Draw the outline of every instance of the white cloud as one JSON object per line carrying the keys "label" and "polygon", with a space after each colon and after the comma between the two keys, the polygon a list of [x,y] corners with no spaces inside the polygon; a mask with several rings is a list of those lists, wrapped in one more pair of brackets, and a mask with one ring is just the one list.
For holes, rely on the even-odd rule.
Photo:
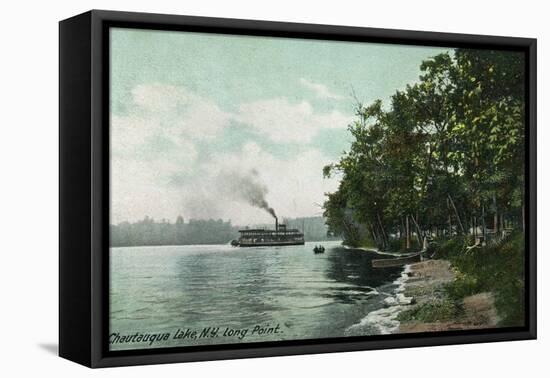
{"label": "white cloud", "polygon": [[133,116],[112,116],[111,119],[110,135],[111,139],[112,153],[117,156],[131,156],[135,155],[137,149],[141,146],[146,143],[147,139],[159,132],[160,128],[158,122],[153,119]]}
{"label": "white cloud", "polygon": [[[131,93],[128,115],[112,115],[111,120],[111,196],[111,214],[113,222],[141,219],[147,215],[156,219],[165,218],[173,220],[179,215],[189,218],[215,218],[232,219],[234,224],[246,224],[271,221],[269,214],[239,200],[226,191],[220,177],[231,177],[227,172],[257,170],[261,180],[269,189],[267,199],[280,215],[291,217],[318,215],[322,211],[315,203],[323,203],[324,192],[336,190],[337,181],[322,179],[322,167],[329,163],[321,151],[306,146],[320,130],[332,128],[345,128],[352,119],[337,111],[319,113],[307,102],[291,103],[285,98],[256,101],[243,104],[233,113],[221,110],[217,104],[184,88],[168,85],[155,84],[136,86]],[[216,152],[207,158],[199,160],[198,142],[219,136],[232,121],[240,122],[273,141],[279,143],[295,142],[304,144],[304,149],[291,159],[277,158],[251,140],[236,152]]]}
{"label": "white cloud", "polygon": [[174,206],[178,201],[179,195],[178,190],[169,185],[169,179],[171,175],[180,172],[183,166],[166,159],[159,159],[148,161],[133,159],[112,158],[111,163],[111,218],[114,223],[125,220],[132,220],[143,219],[146,215],[156,218],[169,218],[173,220],[181,210]]}
{"label": "white cloud", "polygon": [[143,109],[146,109],[153,112],[159,112],[172,111],[180,104],[187,104],[189,95],[183,88],[174,86],[155,83],[156,84],[142,85],[138,85],[131,90],[132,99],[134,104]]}
{"label": "white cloud", "polygon": [[133,104],[137,107],[138,112],[147,118],[161,121],[164,127],[181,134],[197,139],[211,138],[217,135],[228,125],[233,115],[220,109],[218,105],[212,101],[194,93],[181,86],[177,86],[161,84],[153,84],[149,85],[138,85],[132,91]]}
{"label": "white cloud", "polygon": [[191,140],[207,139],[219,136],[232,120],[246,124],[261,134],[266,135],[274,142],[309,142],[321,129],[336,128],[345,128],[353,118],[335,110],[323,113],[315,111],[310,103],[304,100],[298,103],[291,103],[285,98],[277,98],[257,101],[241,104],[237,111],[232,113],[224,111],[213,101],[199,96],[183,87],[159,84],[139,85],[132,90],[132,102],[130,106],[130,117],[112,117],[115,131],[130,138],[121,142],[124,144],[140,143],[155,134],[164,134],[175,141],[180,138]]}
{"label": "white cloud", "polygon": [[274,142],[300,142],[305,143],[310,142],[315,135],[322,129],[337,128],[345,128],[351,121],[353,117],[347,116],[336,110],[328,113],[316,113],[310,103],[305,101],[295,104],[290,103],[286,98],[277,98],[268,100],[261,100],[249,103],[243,104],[239,107],[239,113],[235,117],[238,121],[251,126],[257,131],[267,136]]}
{"label": "white cloud", "polygon": [[111,115],[111,122],[111,213],[113,221],[134,220],[148,215],[155,217],[174,217],[181,211],[176,206],[180,194],[170,185],[174,176],[189,173],[195,165],[198,155],[195,142],[200,139],[210,138],[221,132],[228,123],[230,117],[212,102],[188,91],[181,87],[155,84],[138,86],[133,89],[128,115]]}
{"label": "white cloud", "polygon": [[314,92],[317,97],[323,99],[341,100],[345,97],[331,92],[327,86],[323,84],[313,82],[305,78],[301,78],[299,83],[306,88]]}

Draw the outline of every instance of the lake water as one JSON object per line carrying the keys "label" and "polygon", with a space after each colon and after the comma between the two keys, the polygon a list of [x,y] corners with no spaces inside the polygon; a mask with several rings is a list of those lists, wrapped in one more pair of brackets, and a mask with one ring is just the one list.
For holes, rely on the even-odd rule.
{"label": "lake water", "polygon": [[368,321],[368,314],[378,312],[387,306],[388,299],[393,296],[403,269],[399,268],[372,269],[371,259],[384,257],[371,252],[345,248],[338,242],[322,242],[326,249],[325,254],[314,254],[312,250],[316,243],[307,243],[303,246],[237,248],[225,245],[141,247],[110,248],[110,350],[267,341],[324,338],[384,333],[384,319]]}

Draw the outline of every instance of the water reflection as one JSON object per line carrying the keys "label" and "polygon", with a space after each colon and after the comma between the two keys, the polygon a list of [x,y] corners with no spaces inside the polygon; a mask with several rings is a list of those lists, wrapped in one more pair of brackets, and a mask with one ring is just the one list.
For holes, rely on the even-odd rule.
{"label": "water reflection", "polygon": [[379,255],[372,252],[355,249],[351,249],[338,246],[330,249],[327,258],[326,277],[332,280],[358,286],[363,288],[376,287],[380,286],[385,283],[395,280],[400,274],[403,269],[398,267],[388,268],[373,268],[371,262],[374,259],[392,258],[389,256]]}
{"label": "water reflection", "polygon": [[243,342],[336,337],[344,336],[345,329],[358,321],[374,308],[379,308],[382,302],[375,288],[397,279],[401,268],[372,269],[370,260],[381,257],[369,252],[344,248],[335,243],[324,243],[327,251],[323,254],[313,254],[313,242],[302,246],[263,248],[235,248],[228,246],[197,246],[130,248],[111,249],[111,331],[122,332],[172,330],[182,327],[197,329],[214,326],[239,328],[281,324],[282,334],[266,337],[249,338],[245,340],[215,339],[171,341],[167,346],[230,342]]}

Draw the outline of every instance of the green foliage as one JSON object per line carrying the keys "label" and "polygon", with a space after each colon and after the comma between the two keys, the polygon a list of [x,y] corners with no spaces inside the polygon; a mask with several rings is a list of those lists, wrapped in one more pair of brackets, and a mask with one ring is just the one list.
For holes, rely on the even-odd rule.
{"label": "green foliage", "polygon": [[458,319],[463,313],[463,307],[450,300],[437,300],[414,307],[410,310],[403,311],[399,314],[397,320],[402,321],[435,322],[440,321],[449,321]]}
{"label": "green foliage", "polygon": [[396,244],[391,240],[405,235],[405,219],[410,221],[410,229],[417,240],[424,235],[449,237],[473,232],[471,221],[475,218],[479,226],[487,227],[493,218],[505,214],[507,222],[517,228],[521,223],[524,192],[524,63],[522,55],[514,52],[456,49],[453,54],[441,54],[422,63],[420,80],[393,94],[387,107],[379,99],[368,105],[359,104],[356,111],[357,119],[348,127],[353,140],[350,148],[337,163],[326,166],[322,171],[326,178],[337,172],[343,176],[338,192],[329,194],[325,203],[325,214],[330,229],[352,243],[357,242],[358,234],[367,233],[380,249],[402,248],[402,242]]}
{"label": "green foliage", "polygon": [[456,271],[456,280],[445,287],[450,300],[460,300],[467,296],[483,292],[492,292],[495,296],[495,303],[502,326],[519,326],[524,324],[524,296],[525,292],[524,283],[524,272],[525,262],[524,257],[525,241],[522,233],[517,233],[506,242],[501,245],[490,246],[473,249],[466,252],[458,240],[452,240],[444,244],[438,252],[438,256],[450,260]]}
{"label": "green foliage", "polygon": [[524,278],[524,238],[522,234],[518,233],[501,245],[473,249],[467,252],[463,245],[464,241],[458,238],[447,241],[438,247],[438,256],[450,260],[456,273],[456,280],[444,286],[444,296],[431,302],[414,307],[410,310],[402,312],[397,318],[401,321],[416,321],[423,322],[450,321],[459,319],[464,314],[463,299],[469,296],[484,292],[490,292],[494,294],[497,312],[500,319],[499,326],[523,326],[525,317]]}
{"label": "green foliage", "polygon": [[451,260],[455,258],[465,252],[467,246],[470,241],[470,237],[463,236],[461,237],[456,237],[451,239],[445,240],[441,240],[436,251],[436,258],[442,259]]}
{"label": "green foliage", "polygon": [[468,296],[474,295],[480,292],[479,286],[478,282],[476,278],[470,275],[462,275],[464,274],[458,276],[454,282],[446,286],[446,290],[450,298],[454,300],[458,300],[463,299]]}

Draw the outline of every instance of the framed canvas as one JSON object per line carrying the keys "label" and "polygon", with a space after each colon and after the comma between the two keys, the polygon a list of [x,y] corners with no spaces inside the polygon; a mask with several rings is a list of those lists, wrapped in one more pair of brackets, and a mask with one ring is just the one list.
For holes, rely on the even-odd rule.
{"label": "framed canvas", "polygon": [[532,39],[103,11],[94,10],[60,22],[60,186],[59,355],[90,367],[98,367],[529,339],[536,338],[536,40]]}

